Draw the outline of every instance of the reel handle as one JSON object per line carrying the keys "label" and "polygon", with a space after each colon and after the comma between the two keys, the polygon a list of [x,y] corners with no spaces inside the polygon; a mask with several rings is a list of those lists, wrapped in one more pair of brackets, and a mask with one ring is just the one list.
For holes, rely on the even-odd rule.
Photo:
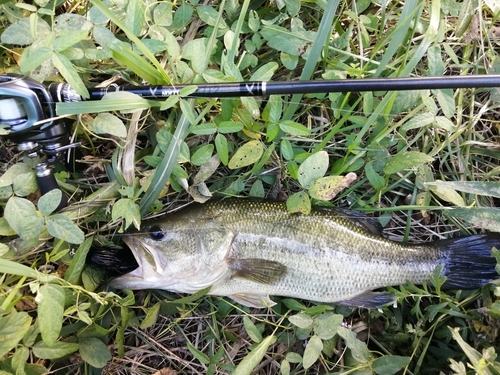
{"label": "reel handle", "polygon": [[[60,190],[58,185],[54,174],[48,163],[40,163],[35,167],[37,180],[42,196],[52,190],[56,189]],[[55,211],[58,211],[67,206],[68,201],[68,197],[62,191],[61,201]]]}

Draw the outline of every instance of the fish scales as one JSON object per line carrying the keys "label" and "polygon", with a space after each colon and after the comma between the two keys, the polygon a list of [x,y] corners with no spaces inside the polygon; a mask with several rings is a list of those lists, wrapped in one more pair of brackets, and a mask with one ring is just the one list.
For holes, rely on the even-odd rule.
{"label": "fish scales", "polygon": [[[366,231],[354,225],[352,221],[334,210],[313,210],[310,215],[290,215],[282,203],[272,202],[250,202],[245,205],[243,211],[241,199],[224,204],[209,203],[206,208],[208,215],[217,219],[223,225],[237,234],[233,241],[229,257],[241,259],[266,259],[284,264],[287,270],[286,274],[278,280],[265,286],[265,292],[269,295],[275,295],[295,297],[304,296],[311,300],[322,302],[330,302],[350,299],[364,291],[386,286],[400,284],[410,281],[417,284],[427,281],[437,266],[440,257],[437,249],[431,246],[411,246],[389,241]],[[211,293],[221,295],[251,294],[262,288],[261,284],[239,278],[230,278],[212,288]]]}
{"label": "fish scales", "polygon": [[393,294],[372,292],[377,288],[410,282],[420,284],[428,281],[438,266],[443,266],[442,275],[448,278],[446,285],[452,288],[475,288],[495,278],[495,260],[491,256],[491,247],[500,247],[500,235],[494,233],[444,240],[428,244],[413,245],[396,242],[383,238],[373,224],[373,219],[354,211],[339,209],[314,208],[310,215],[289,214],[285,203],[236,199],[229,199],[191,206],[143,225],[140,232],[125,236],[125,241],[135,257],[137,268],[112,280],[110,285],[119,288],[140,289],[155,288],[184,293],[193,293],[210,286],[210,294],[230,297],[247,306],[264,307],[274,304],[269,296],[277,295],[352,306],[375,308],[395,301]]}

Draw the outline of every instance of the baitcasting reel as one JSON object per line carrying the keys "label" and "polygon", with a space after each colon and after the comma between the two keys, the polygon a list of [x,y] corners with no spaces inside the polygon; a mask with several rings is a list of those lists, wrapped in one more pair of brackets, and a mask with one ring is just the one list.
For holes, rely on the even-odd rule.
{"label": "baitcasting reel", "polygon": [[[52,168],[53,164],[64,159],[67,150],[79,146],[79,143],[69,143],[69,134],[68,127],[64,120],[55,119],[54,101],[49,91],[41,84],[31,79],[12,75],[0,75],[0,128],[4,131],[2,137],[8,139],[17,144],[18,150],[28,153],[28,157],[45,156],[45,161],[38,164],[35,169],[37,178],[42,194],[58,187]],[[66,205],[67,199],[63,193],[63,198],[58,210]]]}

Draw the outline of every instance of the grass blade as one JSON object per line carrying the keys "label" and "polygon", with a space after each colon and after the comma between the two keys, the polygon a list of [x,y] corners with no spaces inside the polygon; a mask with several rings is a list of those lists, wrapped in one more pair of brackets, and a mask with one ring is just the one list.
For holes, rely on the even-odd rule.
{"label": "grass blade", "polygon": [[[339,0],[329,1],[320,23],[315,40],[312,45],[306,62],[299,80],[306,80],[311,79],[324,46],[330,36],[333,21],[337,8],[339,4]],[[283,120],[291,120],[299,107],[301,105],[303,94],[296,94],[292,96],[283,116]]]}
{"label": "grass blade", "polygon": [[157,74],[155,74],[155,81],[150,81],[149,84],[160,84],[164,83],[168,84],[172,83],[170,78],[161,65],[152,53],[136,35],[120,20],[116,16],[101,0],[91,0],[92,4],[102,13],[117,26],[126,34],[129,40],[136,44],[139,49],[151,62],[155,66],[157,70]]}

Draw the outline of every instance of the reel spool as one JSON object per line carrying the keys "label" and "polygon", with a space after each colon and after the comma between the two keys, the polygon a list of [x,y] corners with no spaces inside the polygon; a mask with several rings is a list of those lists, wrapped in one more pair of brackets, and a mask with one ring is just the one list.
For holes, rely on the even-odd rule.
{"label": "reel spool", "polygon": [[[38,183],[43,194],[58,187],[51,167],[55,163],[62,160],[67,150],[79,146],[79,143],[70,144],[68,127],[63,120],[52,120],[55,116],[54,102],[50,93],[43,85],[31,79],[12,75],[0,75],[0,126],[7,134],[1,136],[17,144],[18,150],[27,153],[29,157],[46,156],[46,160],[36,166],[35,171]],[[59,209],[67,205],[67,198],[64,194]]]}

